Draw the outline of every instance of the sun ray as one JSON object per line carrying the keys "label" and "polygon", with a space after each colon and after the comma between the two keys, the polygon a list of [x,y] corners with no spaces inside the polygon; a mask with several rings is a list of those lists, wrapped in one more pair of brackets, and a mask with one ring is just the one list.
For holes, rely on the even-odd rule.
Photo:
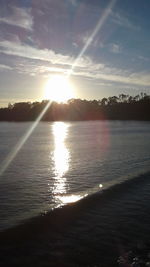
{"label": "sun ray", "polygon": [[68,76],[71,76],[74,69],[77,65],[81,57],[84,55],[88,48],[90,46],[98,32],[99,32],[105,22],[110,14],[112,9],[114,6],[117,0],[111,0],[109,4],[105,10],[103,14],[98,21],[92,33],[87,40],[87,41],[78,55],[75,60],[71,67],[71,68],[68,72]]}
{"label": "sun ray", "polygon": [[[21,149],[28,139],[42,118],[49,107],[53,101],[49,101],[48,103],[41,113],[32,125],[19,141],[14,148],[5,159],[2,163],[1,167],[0,168],[0,177],[4,173],[11,163]],[[111,10],[115,4],[117,0],[111,0],[103,15],[99,20],[94,29],[92,33],[89,37],[86,44],[84,46],[78,55],[71,67],[66,76],[64,76],[67,82],[68,78],[72,75],[73,70],[77,65],[77,64],[80,59],[85,53],[89,46],[90,46],[96,35],[103,25],[110,14]],[[62,97],[56,97],[55,99],[55,95],[58,96],[60,92],[61,84],[61,82],[59,82],[59,86],[54,86],[53,87],[53,93],[54,91],[54,87],[57,92],[57,93],[50,95],[49,91],[46,86],[45,95],[46,99],[46,95],[49,100],[64,102],[64,98],[66,102],[69,98],[73,98],[73,93],[69,95],[67,95],[67,93],[63,93],[62,89],[61,92]],[[63,97],[66,94],[66,97]]]}
{"label": "sun ray", "polygon": [[51,105],[51,101],[49,101],[43,110],[37,118],[29,128],[27,131],[17,143],[15,146],[10,152],[2,163],[0,167],[0,176],[4,175],[3,174],[9,166],[19,152],[30,136],[34,130],[37,126],[40,121],[50,106]]}

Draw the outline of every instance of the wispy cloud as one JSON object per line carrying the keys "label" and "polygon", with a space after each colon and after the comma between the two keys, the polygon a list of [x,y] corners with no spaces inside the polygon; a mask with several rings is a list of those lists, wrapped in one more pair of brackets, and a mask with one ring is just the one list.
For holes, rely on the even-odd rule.
{"label": "wispy cloud", "polygon": [[31,14],[31,9],[27,8],[22,8],[14,6],[11,6],[9,10],[9,13],[6,15],[4,17],[3,13],[0,18],[0,22],[3,23],[8,24],[12,26],[15,26],[23,28],[27,30],[32,30],[33,22],[33,18]]}
{"label": "wispy cloud", "polygon": [[69,1],[73,6],[77,6],[77,0],[69,0]]}
{"label": "wispy cloud", "polygon": [[7,65],[0,64],[0,71],[8,70],[12,70],[13,68]]}
{"label": "wispy cloud", "polygon": [[[53,50],[47,49],[39,49],[38,47],[34,47],[20,42],[18,38],[17,42],[11,41],[13,42],[6,40],[2,40],[0,43],[0,52],[1,52],[8,55],[17,56],[30,59],[34,59],[41,60],[51,63],[51,64],[64,65],[69,69],[73,64],[75,60],[74,56],[59,54],[61,53],[57,53]],[[78,61],[76,67],[80,67],[89,66],[92,64],[90,59],[88,58],[90,57],[81,57]]]}
{"label": "wispy cloud", "polygon": [[10,55],[18,56],[27,58],[32,59],[36,59],[48,61],[52,62],[54,64],[60,63],[63,64],[72,64],[72,59],[70,56],[66,56],[61,54],[56,54],[53,50],[43,49],[39,49],[35,47],[30,46],[26,44],[22,44],[19,40],[19,42],[13,42],[5,40],[4,40],[0,42],[0,52]]}
{"label": "wispy cloud", "polygon": [[[90,35],[92,34],[91,31],[86,31],[84,34],[82,33],[79,38],[82,45],[86,45],[86,44],[88,41]],[[94,38],[90,45],[90,46],[98,48],[99,46],[99,48],[103,48],[104,47],[104,43],[103,45],[102,41],[99,40],[99,38]]]}
{"label": "wispy cloud", "polygon": [[[96,73],[84,72],[84,75],[92,78],[93,79],[104,80],[108,82],[113,82],[123,84],[133,85],[138,86],[142,86],[149,87],[150,85],[150,74],[146,72],[130,72],[128,76],[125,75],[124,70],[122,70],[118,69],[118,74],[115,74],[112,67],[112,70],[110,67],[110,72],[108,73],[104,67],[103,72]],[[80,75],[79,72],[78,75]]]}
{"label": "wispy cloud", "polygon": [[74,72],[74,75],[80,76],[92,79],[93,81],[94,82],[101,81],[109,83],[113,83],[125,85],[139,86],[150,87],[150,73],[146,71],[136,72],[131,71],[133,70],[127,70],[119,68],[115,68],[111,66],[108,66],[104,64],[103,65],[95,64],[94,65],[94,61],[92,65],[91,63],[91,68],[82,68],[82,70],[77,68]]}
{"label": "wispy cloud", "polygon": [[[74,63],[76,59],[72,56],[68,55],[59,54],[52,50],[45,49],[41,49],[24,44],[20,42],[12,42],[4,40],[0,44],[0,52],[3,52],[5,54],[22,58],[25,61],[21,64],[16,64],[16,67],[14,66],[18,72],[24,73],[32,75],[49,75],[55,72],[67,73],[70,69]],[[111,66],[107,64],[96,63],[89,57],[82,56],[74,69],[72,75],[92,79],[94,83],[94,81],[114,82],[116,83],[134,85],[139,86],[144,86],[148,87],[150,84],[150,74],[144,71],[142,72],[134,72],[129,69],[125,70],[120,68],[116,68]],[[32,63],[30,63],[35,60],[37,61]],[[119,49],[117,46],[115,49]]]}
{"label": "wispy cloud", "polygon": [[116,12],[111,12],[112,21],[118,25],[132,30],[140,30],[140,27],[136,25],[133,24],[128,17],[124,16],[124,15],[117,12],[115,13]]}
{"label": "wispy cloud", "polygon": [[150,61],[150,57],[146,57],[139,55],[138,58],[139,59],[146,62]]}
{"label": "wispy cloud", "polygon": [[110,44],[109,47],[110,51],[115,54],[117,54],[121,53],[122,49],[120,45],[113,43],[114,44]]}

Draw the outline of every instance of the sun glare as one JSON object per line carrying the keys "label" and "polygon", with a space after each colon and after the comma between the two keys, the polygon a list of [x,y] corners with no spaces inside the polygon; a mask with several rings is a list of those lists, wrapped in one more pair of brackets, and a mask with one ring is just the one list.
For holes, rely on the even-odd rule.
{"label": "sun glare", "polygon": [[52,101],[61,102],[65,102],[69,99],[70,99],[74,97],[73,89],[68,77],[61,75],[53,75],[49,80],[46,85],[45,91],[45,95],[44,98]]}

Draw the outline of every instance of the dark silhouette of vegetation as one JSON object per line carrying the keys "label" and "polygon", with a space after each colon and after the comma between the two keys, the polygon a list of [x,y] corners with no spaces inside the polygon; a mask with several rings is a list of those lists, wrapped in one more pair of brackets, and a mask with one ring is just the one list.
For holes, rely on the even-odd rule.
{"label": "dark silhouette of vegetation", "polygon": [[[133,97],[128,95],[122,94],[118,96],[114,96],[106,98],[99,100],[91,100],[71,99],[66,103],[62,103],[52,102],[42,119],[44,121],[57,121],[64,120],[62,121],[71,120],[75,121],[78,120],[102,120],[106,119],[111,120],[150,120],[150,96],[142,92],[141,94]],[[40,114],[49,101],[44,99],[42,102],[33,102],[35,103],[27,102],[22,102],[13,104],[8,104],[8,108],[0,108],[0,121],[32,121],[36,119]]]}

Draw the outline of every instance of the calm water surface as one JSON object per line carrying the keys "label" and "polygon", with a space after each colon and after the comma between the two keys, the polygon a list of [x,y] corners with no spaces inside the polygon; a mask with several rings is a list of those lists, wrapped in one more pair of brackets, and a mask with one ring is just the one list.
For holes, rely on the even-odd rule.
{"label": "calm water surface", "polygon": [[[47,123],[41,122],[34,131],[7,169],[0,177],[0,230],[8,228],[20,223],[22,221],[48,211],[61,205],[76,201],[86,196],[102,190],[122,181],[132,178],[150,170],[150,122],[116,121],[89,121],[87,122],[61,122]],[[1,170],[4,165],[10,158],[9,153],[13,153],[18,143],[30,127],[32,123],[0,123],[0,156]]]}

